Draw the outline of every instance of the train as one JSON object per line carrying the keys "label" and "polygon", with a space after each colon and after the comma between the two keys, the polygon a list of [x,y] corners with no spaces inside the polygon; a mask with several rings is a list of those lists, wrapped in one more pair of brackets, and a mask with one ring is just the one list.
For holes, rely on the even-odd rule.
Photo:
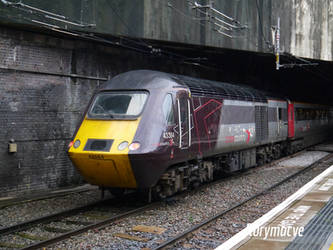
{"label": "train", "polygon": [[230,173],[266,163],[323,141],[329,137],[332,128],[331,107],[324,105],[296,102],[286,98],[264,92],[250,87],[149,70],[135,70],[120,74],[103,84],[93,96],[69,145],[68,154],[73,164],[88,183],[99,186],[103,190],[108,190],[117,195],[126,190],[146,190],[151,197],[163,198],[213,180],[217,173]]}

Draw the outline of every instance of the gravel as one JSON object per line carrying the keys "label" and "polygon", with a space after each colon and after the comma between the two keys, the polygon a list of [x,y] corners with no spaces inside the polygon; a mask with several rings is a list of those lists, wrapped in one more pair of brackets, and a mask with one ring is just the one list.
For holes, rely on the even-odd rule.
{"label": "gravel", "polygon": [[99,190],[93,188],[93,190],[85,192],[72,193],[67,195],[53,198],[31,201],[14,205],[8,206],[4,208],[0,209],[0,227],[6,227],[18,224],[27,221],[63,211],[74,208],[82,206],[100,200],[101,195]]}
{"label": "gravel", "polygon": [[[176,248],[181,249],[198,249],[199,246],[203,244],[202,237],[208,237],[211,245],[206,245],[206,249],[213,249],[222,244],[226,240],[230,238],[235,234],[242,230],[249,224],[253,222],[282,202],[305,184],[321,173],[333,163],[333,158],[330,161],[306,172],[273,189],[272,191],[249,202],[243,206],[234,210],[226,215],[220,218],[214,223],[210,224],[209,227],[197,232],[188,239],[177,244]],[[285,162],[294,164],[296,162],[292,159]]]}
{"label": "gravel", "polygon": [[324,157],[329,154],[327,152],[315,151],[309,151],[299,155],[298,157],[289,159],[278,163],[277,165],[279,166],[286,167],[295,167],[300,166],[305,167],[310,165],[320,159]]}
{"label": "gravel", "polygon": [[[101,230],[90,231],[81,235],[73,237],[69,240],[60,243],[54,246],[54,249],[70,249],[74,248],[105,249],[129,249],[152,248],[157,246],[168,238],[176,235],[188,229],[192,226],[223,210],[228,208],[296,172],[300,169],[323,157],[329,153],[309,151],[301,154],[294,159],[287,160],[286,167],[284,167],[284,161],[266,166],[251,169],[245,173],[231,176],[216,184],[186,195],[162,206],[135,216],[128,218]],[[240,210],[235,210],[226,217],[218,221],[214,226],[210,227],[188,241],[186,241],[177,246],[181,248],[213,248],[217,246],[250,223],[279,203],[298,188],[318,174],[324,169],[320,169],[320,171],[310,171],[292,181],[286,186],[277,188],[273,197],[271,193],[266,195],[261,199],[250,203]],[[133,231],[133,227],[139,225],[154,226],[166,229],[163,234],[157,234]],[[143,241],[123,239],[119,234],[125,234],[134,237],[139,237]]]}
{"label": "gravel", "polygon": [[[208,186],[165,203],[164,205],[118,222],[100,230],[93,230],[57,244],[52,247],[56,249],[129,249],[152,248],[157,246],[168,238],[176,235],[188,229],[192,226],[210,217],[219,212],[228,208],[296,172],[328,154],[320,151],[309,151],[299,154],[296,158],[284,160],[277,163],[251,169],[244,173],[238,173],[228,177],[213,185]],[[208,227],[207,230],[202,230],[193,237],[174,246],[181,249],[214,248],[255,220],[275,206],[300,187],[324,170],[324,167],[316,168],[277,188],[272,192],[253,202],[248,203],[240,209],[235,210]],[[101,193],[97,190],[88,191],[50,199],[33,201],[27,203],[19,204],[0,209],[0,227],[5,227],[36,218],[80,206],[99,200]],[[154,226],[166,229],[165,233],[159,234],[133,231],[133,227],[139,225]],[[1,237],[0,242],[11,242],[13,237],[18,237],[15,242],[24,244],[31,240],[17,235]],[[35,228],[24,232],[27,235],[51,236],[53,232],[46,232]],[[139,237],[142,241],[126,239],[119,237],[119,233]],[[54,223],[54,226],[71,229],[73,226]],[[118,204],[109,209],[117,211],[125,207]],[[85,221],[80,215],[71,220]]]}

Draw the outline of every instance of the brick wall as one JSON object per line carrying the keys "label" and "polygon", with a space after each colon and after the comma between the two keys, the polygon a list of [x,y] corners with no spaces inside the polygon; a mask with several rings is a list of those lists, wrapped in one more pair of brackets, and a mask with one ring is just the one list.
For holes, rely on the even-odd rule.
{"label": "brick wall", "polygon": [[[108,78],[122,72],[134,69],[155,69],[178,73],[190,72],[195,75],[191,66],[187,68],[165,60],[150,58],[144,55],[117,48],[113,48],[87,42],[54,37],[31,32],[15,30],[0,26],[0,197],[11,195],[23,195],[32,191],[47,190],[72,185],[83,181],[70,162],[66,154],[67,146],[86,107],[95,89],[105,81],[88,79],[91,75],[101,78]],[[18,144],[18,153],[8,154],[8,141],[13,138]],[[73,77],[74,73],[83,77]]]}
{"label": "brick wall", "polygon": [[[32,191],[53,189],[58,187],[75,184],[82,181],[70,163],[66,153],[66,148],[75,128],[84,106],[88,101],[96,83],[91,81],[74,81],[69,77],[60,76],[63,74],[70,74],[71,70],[72,51],[73,45],[71,41],[67,42],[36,34],[9,30],[2,28],[0,32],[0,171],[0,188],[1,196],[12,195],[21,195]],[[14,139],[18,146],[18,153],[8,155],[7,144],[10,139]]]}

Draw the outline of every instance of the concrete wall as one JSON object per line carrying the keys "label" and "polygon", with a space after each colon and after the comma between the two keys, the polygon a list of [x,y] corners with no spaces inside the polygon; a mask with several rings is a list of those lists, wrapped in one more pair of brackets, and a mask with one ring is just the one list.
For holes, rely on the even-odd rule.
{"label": "concrete wall", "polygon": [[[191,4],[196,0],[188,1],[168,0],[70,0],[49,1],[37,0],[22,0],[23,3],[66,16],[72,21],[83,23],[96,24],[95,28],[83,28],[49,19],[42,15],[7,6],[0,2],[0,22],[23,23],[36,26],[36,20],[55,25],[70,30],[77,29],[85,31],[149,39],[153,39],[191,44],[237,49],[264,52],[271,52],[271,27],[276,25],[277,17],[281,17],[281,48],[286,52],[303,57],[326,60],[332,60],[333,50],[332,42],[333,8],[333,2],[329,0],[303,0],[285,1],[263,0],[238,0],[234,1],[226,0],[215,0],[213,6],[218,10],[247,26],[247,29],[231,32],[226,32],[235,37],[230,38],[216,32],[212,22],[203,21],[206,15],[193,9]],[[207,4],[211,0],[197,0],[201,4]]]}
{"label": "concrete wall", "polygon": [[[281,19],[281,50],[294,55],[308,58],[332,61],[333,55],[333,1],[327,0],[320,0],[316,1],[310,0],[278,1],[268,0],[252,0],[238,1],[220,0],[214,1],[214,8],[235,19],[247,27],[246,29],[227,33],[235,37],[230,38],[214,31],[212,22],[200,21],[193,20],[196,18],[204,17],[191,8],[187,1],[167,1],[145,0],[144,17],[144,37],[148,38],[165,40],[219,47],[245,50],[263,52],[271,52],[272,38],[271,27],[276,26],[278,17]],[[208,3],[208,0],[200,3]]]}
{"label": "concrete wall", "polygon": [[315,58],[332,61],[333,59],[333,1],[327,0],[316,1],[306,0],[296,0],[291,8],[292,16],[292,23],[290,48],[290,52],[299,56],[310,58]]}

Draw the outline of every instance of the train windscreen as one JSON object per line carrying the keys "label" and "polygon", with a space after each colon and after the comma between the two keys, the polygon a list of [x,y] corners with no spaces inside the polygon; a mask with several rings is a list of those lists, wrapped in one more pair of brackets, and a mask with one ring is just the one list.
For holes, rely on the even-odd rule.
{"label": "train windscreen", "polygon": [[102,92],[96,95],[92,103],[88,112],[88,118],[95,119],[134,119],[140,115],[143,109],[146,102],[148,96],[148,92],[144,91],[130,91],[122,92],[115,91],[111,92]]}

